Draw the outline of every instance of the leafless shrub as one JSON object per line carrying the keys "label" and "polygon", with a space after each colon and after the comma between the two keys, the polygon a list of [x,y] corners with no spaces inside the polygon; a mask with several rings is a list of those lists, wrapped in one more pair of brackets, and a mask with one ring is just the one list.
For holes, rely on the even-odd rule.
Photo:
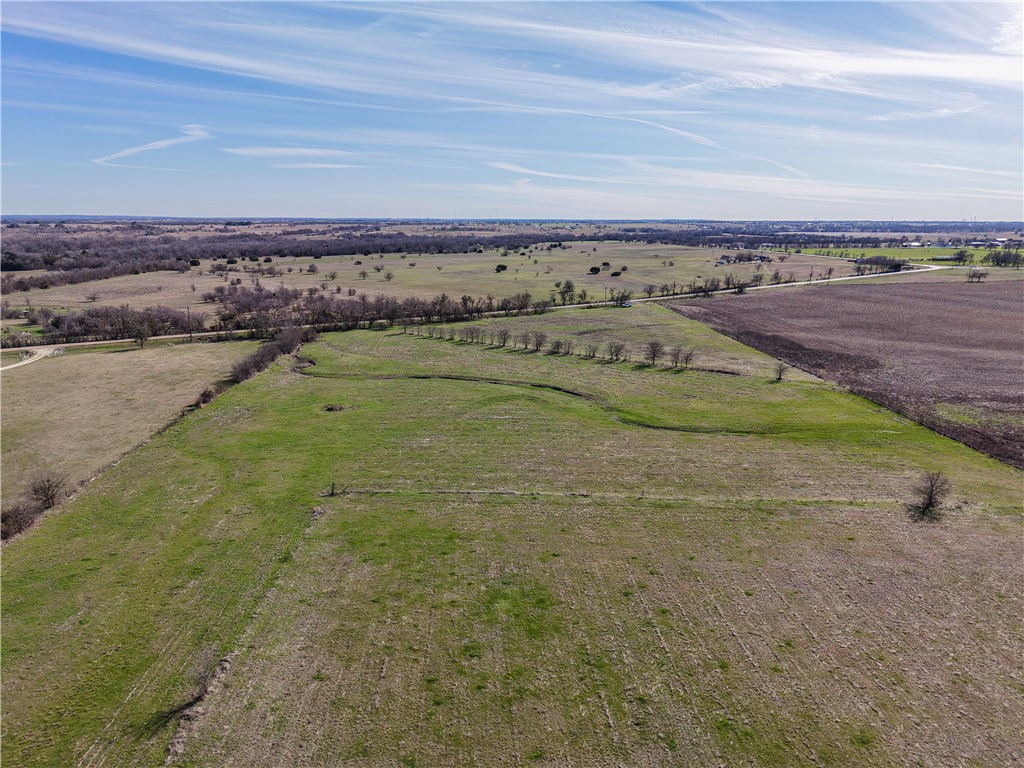
{"label": "leafless shrub", "polygon": [[781,382],[785,374],[789,367],[786,363],[780,361],[775,364],[773,369],[775,376],[775,382]]}
{"label": "leafless shrub", "polygon": [[29,528],[43,512],[44,508],[37,500],[30,498],[20,498],[0,513],[0,538],[7,540]]}
{"label": "leafless shrub", "polygon": [[204,390],[200,395],[196,403],[198,408],[211,402],[220,394],[224,391],[224,386],[220,384],[214,384]]}
{"label": "leafless shrub", "polygon": [[952,489],[951,481],[942,473],[937,471],[930,471],[925,473],[912,488],[913,499],[907,506],[911,519],[916,521],[937,522],[942,518],[943,514],[942,506]]}
{"label": "leafless shrub", "polygon": [[607,356],[610,361],[618,361],[624,357],[626,349],[626,345],[624,343],[617,341],[611,341],[607,343]]}
{"label": "leafless shrub", "polygon": [[64,494],[68,476],[64,473],[51,470],[47,470],[37,475],[30,480],[29,487],[29,494],[32,499],[41,505],[43,509],[49,509],[56,505]]}
{"label": "leafless shrub", "polygon": [[191,675],[195,687],[193,696],[196,700],[200,700],[208,694],[212,683],[216,678],[218,669],[221,663],[221,657],[216,648],[211,646],[207,646],[201,650],[193,664]]}

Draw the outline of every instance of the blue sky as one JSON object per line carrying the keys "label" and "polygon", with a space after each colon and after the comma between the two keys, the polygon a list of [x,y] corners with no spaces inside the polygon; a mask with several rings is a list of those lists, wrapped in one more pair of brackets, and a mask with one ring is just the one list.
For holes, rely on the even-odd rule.
{"label": "blue sky", "polygon": [[706,3],[345,3],[5,2],[2,7],[2,205],[4,214],[500,218],[931,219],[1021,220],[1024,72],[1021,3],[714,2]]}

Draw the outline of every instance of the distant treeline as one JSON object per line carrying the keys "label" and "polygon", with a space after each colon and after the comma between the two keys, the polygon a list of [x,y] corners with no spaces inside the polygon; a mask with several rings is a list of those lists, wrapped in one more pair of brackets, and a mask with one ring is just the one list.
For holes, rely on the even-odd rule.
{"label": "distant treeline", "polygon": [[[243,232],[198,236],[144,233],[127,228],[105,232],[82,232],[13,225],[5,227],[0,265],[5,274],[46,269],[45,275],[4,274],[0,289],[6,293],[161,270],[185,270],[203,260],[262,260],[287,257],[366,256],[373,254],[440,254],[490,251],[511,252],[545,244],[551,247],[571,247],[572,242],[597,238],[604,242],[637,242],[654,245],[704,246],[737,249],[761,247],[769,238],[773,247],[786,249],[899,247],[908,238],[780,230],[786,223],[755,222],[738,224],[702,223],[683,229],[652,225],[632,225],[602,230],[599,235],[527,232],[482,236],[452,230],[419,235],[362,228],[357,231],[335,230],[330,236],[318,238],[304,236],[308,230],[298,229],[285,233]],[[914,231],[929,231],[923,225]]]}

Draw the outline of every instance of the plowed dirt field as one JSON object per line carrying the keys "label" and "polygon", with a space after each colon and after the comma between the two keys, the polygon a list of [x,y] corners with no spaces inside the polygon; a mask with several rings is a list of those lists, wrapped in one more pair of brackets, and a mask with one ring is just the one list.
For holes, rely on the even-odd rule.
{"label": "plowed dirt field", "polygon": [[823,378],[829,379],[917,420],[942,433],[1020,468],[1024,466],[1024,280],[974,284],[962,283],[821,286],[677,303],[672,308],[740,341]]}

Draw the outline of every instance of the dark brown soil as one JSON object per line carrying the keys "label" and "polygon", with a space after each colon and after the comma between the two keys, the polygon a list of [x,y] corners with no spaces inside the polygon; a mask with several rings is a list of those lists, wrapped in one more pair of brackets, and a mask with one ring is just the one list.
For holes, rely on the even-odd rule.
{"label": "dark brown soil", "polygon": [[1024,282],[1013,280],[978,284],[954,283],[825,286],[761,291],[749,295],[682,302],[670,305],[673,310],[703,322],[725,334],[806,371],[835,382],[917,420],[946,435],[1018,467],[1024,466]]}

